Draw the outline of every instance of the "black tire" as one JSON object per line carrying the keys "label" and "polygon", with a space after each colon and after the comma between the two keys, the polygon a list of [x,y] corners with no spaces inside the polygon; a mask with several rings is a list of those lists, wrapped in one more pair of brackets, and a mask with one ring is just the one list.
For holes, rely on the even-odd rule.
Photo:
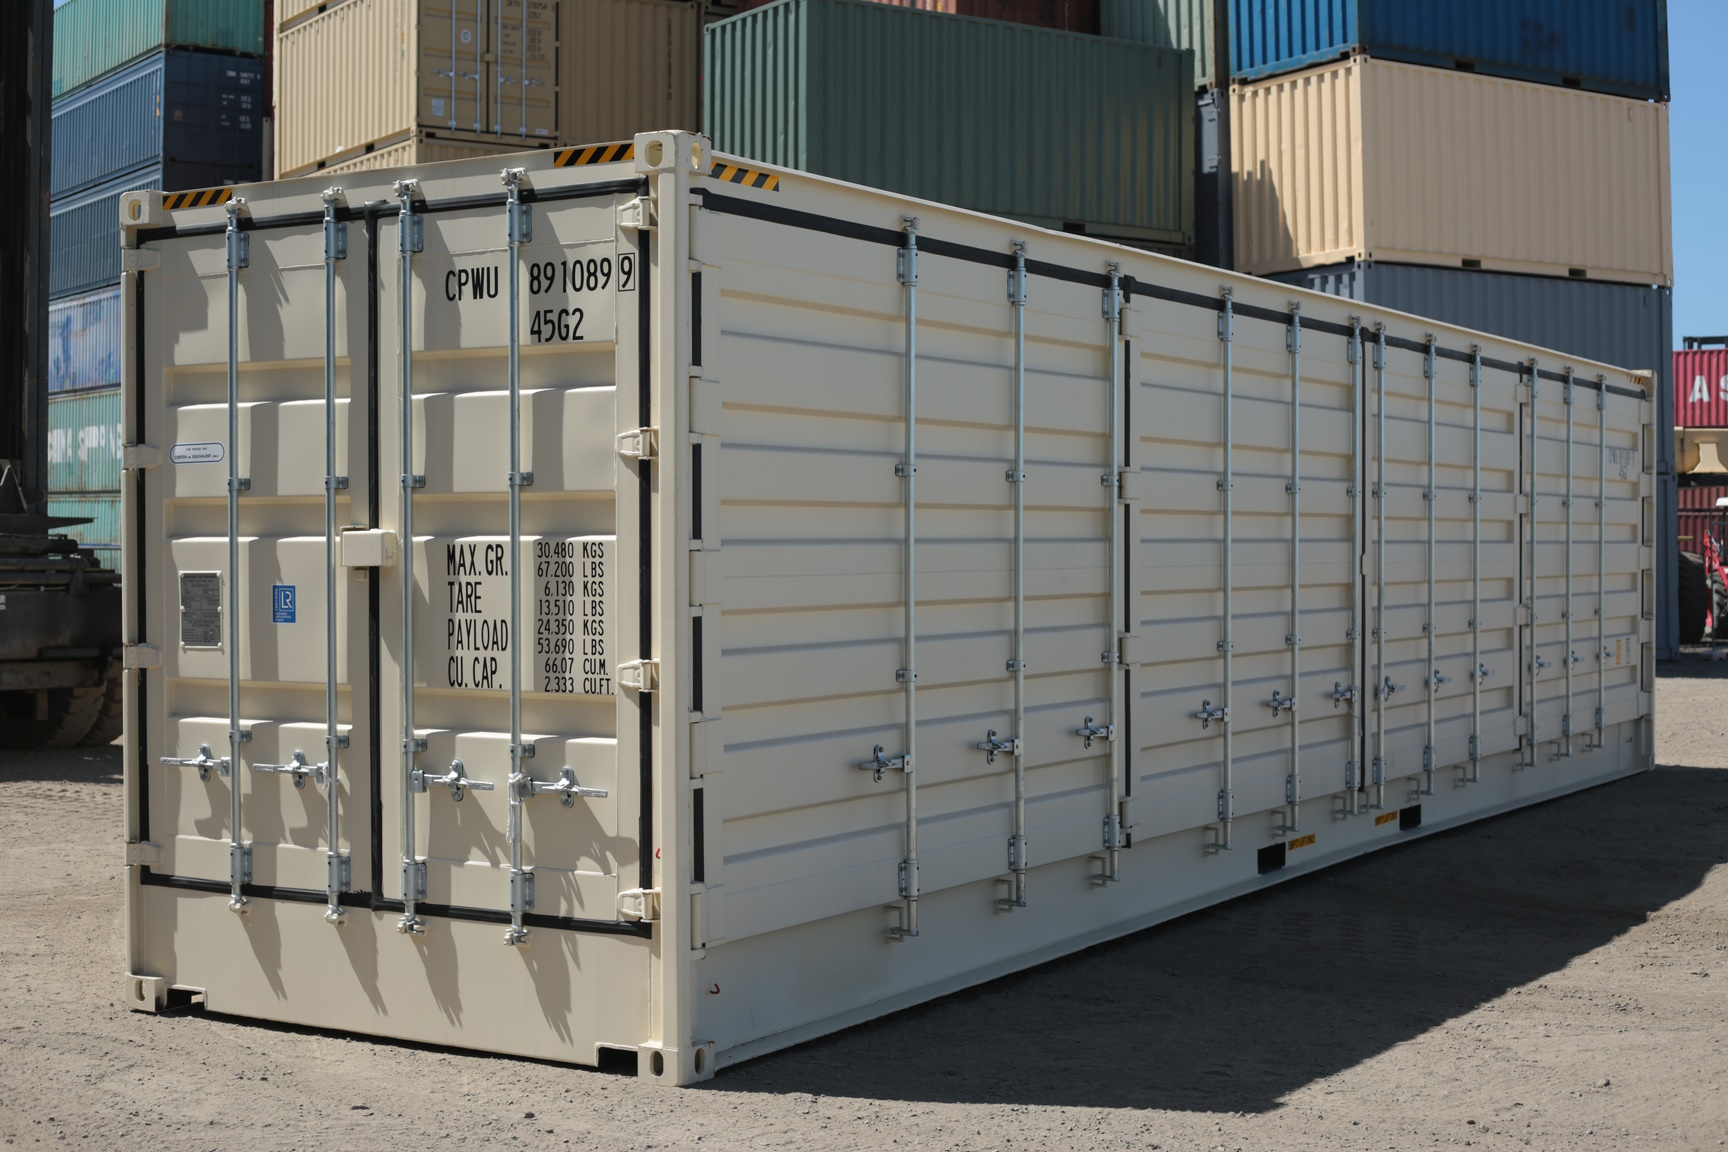
{"label": "black tire", "polygon": [[1716,639],[1728,639],[1728,587],[1725,587],[1722,575],[1720,570],[1713,570],[1709,574],[1714,635]]}
{"label": "black tire", "polygon": [[91,729],[102,709],[105,699],[104,686],[85,688],[56,688],[47,690],[46,719],[37,719],[37,693],[33,691],[8,692],[4,705],[5,717],[0,722],[1,739],[10,747],[29,750],[64,749],[77,745]]}
{"label": "black tire", "polygon": [[124,704],[123,681],[119,676],[106,681],[102,704],[90,729],[79,742],[86,746],[104,746],[112,744],[122,733],[124,728]]}
{"label": "black tire", "polygon": [[1699,554],[1683,552],[1679,554],[1677,573],[1677,599],[1679,638],[1682,644],[1694,644],[1703,641],[1712,588],[1702,558]]}

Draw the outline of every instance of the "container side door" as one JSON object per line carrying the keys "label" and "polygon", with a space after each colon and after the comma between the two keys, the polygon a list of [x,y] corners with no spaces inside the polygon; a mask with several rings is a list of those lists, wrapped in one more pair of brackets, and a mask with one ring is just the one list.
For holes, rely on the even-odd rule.
{"label": "container side door", "polygon": [[[725,936],[732,941],[894,901],[906,848],[906,788],[900,773],[859,771],[878,743],[892,756],[904,745],[904,508],[906,319],[895,248],[706,210],[698,216],[703,268],[704,376],[724,369],[723,404],[696,407],[704,433],[719,429],[717,455],[703,438],[702,492],[718,491],[701,532],[705,551],[717,546],[708,518],[718,512],[724,547],[704,564],[722,560],[723,634],[704,629],[705,705],[724,712],[724,774],[707,767],[707,880],[725,879]],[[925,254],[918,265],[917,680],[918,858],[922,893],[1008,875],[1014,758],[979,750],[989,731],[1006,738],[1013,730],[1013,598],[1014,330],[1002,269]],[[1099,655],[1110,648],[1107,487],[1109,348],[1098,288],[1032,277],[1027,310],[1026,772],[1028,841],[1034,866],[1099,852],[1108,780],[1108,743],[1077,736],[1087,717],[1106,722],[1110,683]]]}
{"label": "container side door", "polygon": [[[1384,779],[1389,784],[1403,777],[1420,777],[1424,766],[1428,685],[1426,620],[1427,612],[1428,507],[1426,498],[1428,470],[1428,402],[1423,353],[1388,346],[1385,355],[1383,395],[1375,384],[1372,403],[1384,407],[1376,416],[1376,443],[1383,472],[1376,531],[1384,530],[1376,549],[1384,564],[1377,570],[1384,599],[1384,616],[1369,626],[1381,628],[1384,659],[1375,682],[1383,697],[1385,743],[1380,752]],[[1390,803],[1400,802],[1400,793],[1389,788]]]}

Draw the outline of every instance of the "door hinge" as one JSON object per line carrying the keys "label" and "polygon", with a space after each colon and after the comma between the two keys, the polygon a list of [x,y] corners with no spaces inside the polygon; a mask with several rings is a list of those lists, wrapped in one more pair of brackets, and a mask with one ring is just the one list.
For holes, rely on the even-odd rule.
{"label": "door hinge", "polygon": [[636,198],[620,207],[618,211],[618,224],[620,228],[642,231],[654,231],[657,227],[657,203],[655,199],[646,196]]}
{"label": "door hinge", "polygon": [[122,470],[141,470],[156,467],[160,464],[160,451],[157,447],[145,444],[131,444],[122,446]]}
{"label": "door hinge", "polygon": [[144,644],[128,644],[123,647],[123,667],[127,669],[148,669],[161,667],[161,652],[159,648]]}
{"label": "door hinge", "polygon": [[145,841],[126,842],[124,862],[126,866],[153,866],[159,864],[162,858],[162,847],[157,843]]}
{"label": "door hinge", "polygon": [[638,692],[653,692],[659,690],[659,663],[655,660],[636,660],[619,664],[616,669],[618,685],[627,690]]}
{"label": "door hinge", "polygon": [[651,460],[657,458],[658,436],[658,428],[647,427],[626,432],[616,435],[616,453],[624,458]]}
{"label": "door hinge", "polygon": [[160,267],[160,254],[152,249],[122,249],[122,272],[138,272],[154,270]]}
{"label": "door hinge", "polygon": [[618,894],[618,915],[621,920],[651,922],[660,920],[661,889],[657,888],[637,888],[623,891]]}

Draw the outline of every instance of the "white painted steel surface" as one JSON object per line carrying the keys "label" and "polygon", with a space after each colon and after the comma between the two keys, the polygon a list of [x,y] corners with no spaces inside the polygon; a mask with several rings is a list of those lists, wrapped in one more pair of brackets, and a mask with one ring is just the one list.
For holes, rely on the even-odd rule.
{"label": "white painted steel surface", "polygon": [[[1606,365],[1545,360],[1508,341],[1151,255],[781,170],[715,166],[698,136],[639,135],[629,161],[556,166],[556,153],[522,154],[520,260],[513,269],[500,160],[345,174],[346,257],[325,261],[323,179],[238,189],[250,256],[235,276],[236,402],[227,402],[229,311],[223,208],[164,212],[159,193],[131,194],[124,292],[128,693],[128,1003],[153,1011],[157,989],[196,989],[221,1012],[581,1063],[623,1048],[657,1081],[689,1084],[725,1065],[1416,835],[1650,767],[1654,415],[1642,380]],[[250,770],[318,756],[327,734],[326,659],[336,667],[337,812],[306,774]],[[243,772],[201,771],[199,746],[227,747],[232,656]],[[340,546],[326,652],[326,471]],[[249,851],[251,873],[230,911],[229,836]],[[228,463],[243,481],[229,560]],[[352,861],[327,921],[331,859]],[[325,400],[327,275],[333,393]]]}

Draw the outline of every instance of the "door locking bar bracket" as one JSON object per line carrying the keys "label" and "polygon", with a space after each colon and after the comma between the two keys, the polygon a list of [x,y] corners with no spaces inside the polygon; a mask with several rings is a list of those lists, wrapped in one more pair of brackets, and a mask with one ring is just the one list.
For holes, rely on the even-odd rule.
{"label": "door locking bar bracket", "polygon": [[1203,729],[1208,729],[1211,723],[1215,720],[1222,724],[1228,723],[1229,717],[1227,707],[1214,708],[1209,699],[1203,701],[1202,708],[1192,713],[1193,717],[1201,719]]}
{"label": "door locking bar bracket", "polygon": [[1016,756],[1021,755],[1022,745],[1019,737],[1011,737],[1005,740],[998,740],[996,729],[988,729],[986,740],[975,744],[976,748],[987,753],[987,764],[993,764],[998,753],[1004,753]]}
{"label": "door locking bar bracket", "polygon": [[303,789],[307,777],[311,777],[320,787],[329,787],[333,782],[327,763],[309,764],[302,750],[297,749],[293,752],[290,762],[283,764],[252,763],[251,767],[253,771],[271,774],[284,774],[291,775],[295,788]]}
{"label": "door locking bar bracket", "polygon": [[491,791],[495,789],[495,783],[470,779],[465,776],[465,767],[461,759],[452,759],[448,773],[441,776],[433,776],[418,768],[412,773],[411,779],[415,792],[427,792],[430,786],[439,785],[448,787],[453,801],[459,802],[463,800],[467,790],[482,791]]}
{"label": "door locking bar bracket", "polygon": [[891,757],[885,756],[883,746],[877,743],[874,747],[872,759],[856,764],[858,770],[872,772],[874,781],[879,783],[883,780],[885,771],[898,770],[909,774],[914,770],[911,757],[904,754]]}
{"label": "door locking bar bracket", "polygon": [[576,781],[573,767],[566,765],[561,768],[560,779],[553,781],[537,780],[523,773],[512,774],[509,781],[511,792],[518,800],[527,801],[538,795],[557,795],[565,808],[572,808],[577,797],[588,799],[602,799],[608,796],[607,790],[583,786]]}
{"label": "door locking bar bracket", "polygon": [[1075,734],[1083,739],[1085,748],[1090,749],[1095,738],[1100,738],[1110,742],[1115,740],[1115,726],[1109,724],[1101,725],[1095,724],[1092,716],[1088,715],[1084,719],[1082,726],[1074,730]]}
{"label": "door locking bar bracket", "polygon": [[226,757],[217,758],[213,756],[209,744],[199,744],[199,756],[190,758],[160,757],[159,762],[163,766],[196,767],[199,771],[200,779],[207,782],[210,778],[211,769],[215,769],[221,777],[226,778],[230,775],[230,759]]}

